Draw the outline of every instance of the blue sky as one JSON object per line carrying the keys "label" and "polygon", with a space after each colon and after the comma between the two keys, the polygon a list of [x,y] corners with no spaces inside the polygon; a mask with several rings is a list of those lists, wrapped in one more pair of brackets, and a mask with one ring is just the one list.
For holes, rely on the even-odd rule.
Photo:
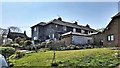
{"label": "blue sky", "polygon": [[31,36],[31,29],[30,27],[40,22],[47,22],[56,18],[58,18],[58,15],[61,16],[64,21],[69,21],[69,22],[78,20],[78,22],[80,25],[84,25],[88,24],[92,27],[91,28],[97,29],[98,28],[106,27],[107,25],[110,21],[112,16],[114,16],[118,11],[118,3],[116,2],[3,2],[1,6],[1,4],[0,3],[0,8],[2,5],[2,10],[0,13],[2,12],[2,14],[0,17],[0,27],[5,28],[9,27],[10,26],[16,26],[23,30],[22,31],[26,30],[28,36]]}

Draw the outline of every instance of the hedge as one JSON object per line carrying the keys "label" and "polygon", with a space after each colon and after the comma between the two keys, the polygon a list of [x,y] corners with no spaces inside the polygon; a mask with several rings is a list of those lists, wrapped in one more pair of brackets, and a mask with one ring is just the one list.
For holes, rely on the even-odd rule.
{"label": "hedge", "polygon": [[7,58],[13,54],[15,53],[15,49],[12,47],[0,47],[0,53],[6,57],[4,58]]}

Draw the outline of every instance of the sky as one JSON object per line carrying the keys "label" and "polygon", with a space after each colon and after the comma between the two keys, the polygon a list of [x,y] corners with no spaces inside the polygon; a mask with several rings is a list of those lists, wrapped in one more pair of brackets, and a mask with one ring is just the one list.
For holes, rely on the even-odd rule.
{"label": "sky", "polygon": [[19,27],[22,31],[22,33],[25,29],[27,34],[30,38],[31,34],[31,29],[30,27],[40,22],[48,22],[54,19],[57,19],[59,15],[62,19],[62,20],[70,22],[75,21],[79,21],[77,22],[81,25],[84,25],[89,24],[91,28],[95,28],[94,29],[106,27],[107,25],[110,21],[112,16],[114,16],[118,11],[118,2],[3,2],[1,3],[0,4],[0,9],[1,7],[0,14],[0,27],[4,28],[8,28],[10,26],[15,26]]}

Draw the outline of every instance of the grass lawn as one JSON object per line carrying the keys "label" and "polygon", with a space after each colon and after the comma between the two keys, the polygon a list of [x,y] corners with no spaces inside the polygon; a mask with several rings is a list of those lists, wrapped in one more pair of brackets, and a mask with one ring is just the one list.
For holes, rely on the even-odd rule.
{"label": "grass lawn", "polygon": [[[90,49],[74,50],[58,51],[56,51],[56,61],[59,65],[60,66],[115,66],[116,64],[120,64],[120,61],[118,61],[118,58],[116,54],[119,51],[115,50],[112,50],[108,48],[93,48],[95,49]],[[15,66],[51,66],[53,55],[53,51],[40,52],[40,51],[36,53],[34,53],[26,54],[23,58],[17,59],[10,58],[10,60],[14,65]]]}

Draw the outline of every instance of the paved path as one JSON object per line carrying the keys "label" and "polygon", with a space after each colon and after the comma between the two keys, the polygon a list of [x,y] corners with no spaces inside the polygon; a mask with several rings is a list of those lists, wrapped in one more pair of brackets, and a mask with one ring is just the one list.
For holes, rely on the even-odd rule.
{"label": "paved path", "polygon": [[23,50],[19,50],[20,52],[29,53],[33,52],[34,51]]}

